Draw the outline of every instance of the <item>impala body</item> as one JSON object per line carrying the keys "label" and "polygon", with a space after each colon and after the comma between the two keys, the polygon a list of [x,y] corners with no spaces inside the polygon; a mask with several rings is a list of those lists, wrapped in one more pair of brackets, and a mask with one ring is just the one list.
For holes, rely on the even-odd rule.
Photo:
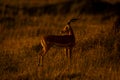
{"label": "impala body", "polygon": [[[75,37],[72,29],[70,25],[71,22],[77,19],[71,19],[67,24],[62,31],[61,30],[62,35],[46,35],[41,37],[41,44],[43,48],[42,49],[42,53],[40,53],[39,58],[40,58],[41,58],[41,66],[43,62],[43,57],[53,45],[60,47],[62,47],[66,49],[66,53],[67,57],[71,58],[72,48],[74,47],[75,43]],[[40,63],[40,59],[39,60],[39,64]]]}

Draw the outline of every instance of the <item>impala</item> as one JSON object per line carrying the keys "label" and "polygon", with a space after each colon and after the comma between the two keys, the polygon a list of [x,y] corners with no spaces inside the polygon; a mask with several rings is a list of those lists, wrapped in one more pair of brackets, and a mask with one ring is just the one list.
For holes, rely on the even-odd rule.
{"label": "impala", "polygon": [[69,59],[70,61],[71,58],[72,50],[75,44],[75,38],[74,33],[70,25],[70,23],[75,21],[78,19],[71,19],[63,29],[62,32],[61,30],[62,35],[46,35],[41,37],[42,52],[41,54],[40,52],[39,59],[39,64],[40,62],[42,66],[43,60],[43,58],[44,56],[53,45],[60,47],[62,47],[66,49],[66,55]]}

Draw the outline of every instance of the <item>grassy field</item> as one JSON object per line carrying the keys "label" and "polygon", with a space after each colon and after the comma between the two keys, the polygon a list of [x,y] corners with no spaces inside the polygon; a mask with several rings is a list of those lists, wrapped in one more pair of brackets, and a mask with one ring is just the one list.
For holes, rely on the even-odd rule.
{"label": "grassy field", "polygon": [[[26,14],[21,13],[23,8],[18,10],[20,11],[14,16],[11,11],[11,10],[7,13],[1,12],[0,29],[0,80],[120,80],[120,50],[119,52],[120,44],[120,32],[118,32],[115,36],[113,33],[113,26],[115,21],[118,16],[116,15],[112,16],[113,12],[110,13],[96,14],[81,13],[78,8],[84,4],[84,2],[82,3],[74,3],[70,9],[69,13],[60,13],[62,14],[56,13],[58,14],[52,13],[48,14],[49,12],[48,13],[44,13],[41,15],[36,14],[31,16],[29,13],[24,13]],[[43,35],[51,34],[60,35],[59,31],[60,32],[66,24],[71,18],[79,18],[79,20],[75,22],[71,23],[76,39],[76,44],[73,50],[72,55],[71,64],[72,65],[68,66],[68,60],[65,56],[65,53],[64,48],[57,48],[54,46],[51,48],[45,56],[44,59],[43,67],[38,66],[38,55],[41,50],[40,41],[40,36]],[[5,6],[3,5],[0,9],[2,11],[6,10]],[[60,6],[57,6],[57,9],[60,10],[61,7],[63,3],[60,2]],[[54,2],[54,4],[58,4],[58,2]],[[30,6],[32,5],[28,5],[28,9]],[[24,6],[23,4],[19,7]],[[62,11],[58,11],[58,12],[62,12]]]}

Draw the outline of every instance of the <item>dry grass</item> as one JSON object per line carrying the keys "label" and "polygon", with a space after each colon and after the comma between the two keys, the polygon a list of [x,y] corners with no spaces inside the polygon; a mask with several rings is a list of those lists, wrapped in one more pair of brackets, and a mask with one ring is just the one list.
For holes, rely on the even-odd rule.
{"label": "dry grass", "polygon": [[[21,24],[22,20],[20,19],[16,22],[15,26],[10,28],[6,27],[2,27],[3,25],[0,26],[1,29],[0,34],[0,80],[70,80],[68,79],[77,80],[119,80],[120,78],[119,73],[120,75],[120,61],[119,63],[120,58],[119,49],[120,45],[119,40],[119,34],[118,32],[117,36],[112,34],[112,27],[116,18],[117,17],[112,17],[108,20],[102,21],[103,15],[97,14],[99,15],[79,14],[80,15],[73,13],[75,14],[68,14],[64,15],[64,16],[59,14],[55,16],[47,14],[40,16],[27,17],[22,15],[20,18],[24,17],[29,21],[24,24]],[[78,21],[71,24],[75,34],[76,40],[76,45],[73,50],[71,64],[71,66],[68,66],[68,59],[66,58],[64,53],[65,53],[63,48],[58,48],[52,47],[45,56],[44,59],[43,67],[39,67],[37,66],[38,62],[38,55],[41,49],[40,42],[40,36],[44,34],[59,34],[60,30],[65,26],[67,21],[76,16],[80,18]]]}

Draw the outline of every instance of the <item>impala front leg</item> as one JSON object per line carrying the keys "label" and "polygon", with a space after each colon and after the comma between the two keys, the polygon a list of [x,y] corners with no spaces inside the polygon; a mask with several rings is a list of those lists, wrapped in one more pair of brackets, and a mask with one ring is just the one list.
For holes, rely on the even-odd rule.
{"label": "impala front leg", "polygon": [[69,48],[68,51],[68,55],[69,65],[71,65],[72,55],[72,48]]}
{"label": "impala front leg", "polygon": [[68,58],[68,50],[69,49],[65,48],[65,57]]}

